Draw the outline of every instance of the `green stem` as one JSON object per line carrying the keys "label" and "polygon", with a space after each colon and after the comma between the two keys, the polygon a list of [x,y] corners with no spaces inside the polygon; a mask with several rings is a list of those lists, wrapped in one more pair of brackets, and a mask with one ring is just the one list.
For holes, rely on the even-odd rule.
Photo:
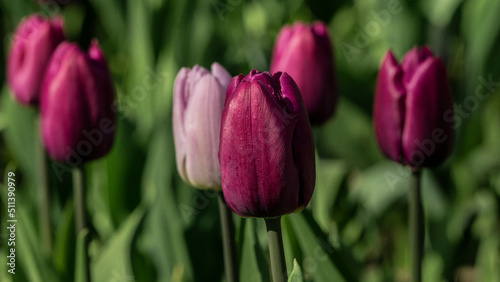
{"label": "green stem", "polygon": [[411,280],[413,282],[421,282],[421,270],[423,253],[424,235],[424,228],[423,209],[421,199],[421,185],[420,181],[421,175],[420,170],[417,169],[412,172],[410,192],[409,195],[409,222],[410,226],[409,233],[410,244]]}
{"label": "green stem", "polygon": [[287,281],[287,272],[282,238],[281,225],[280,223],[281,217],[274,218],[264,218],[267,230],[269,247],[270,257],[272,272],[273,282],[283,282]]}
{"label": "green stem", "polygon": [[235,234],[235,230],[234,223],[231,210],[228,207],[224,199],[223,193],[219,191],[218,199],[219,205],[219,209],[221,224],[223,239],[223,245],[224,257],[226,276],[226,281],[231,282],[235,282],[239,281],[238,264],[238,260],[236,252]]}
{"label": "green stem", "polygon": [[39,187],[38,191],[39,211],[39,222],[44,253],[47,257],[51,257],[52,247],[52,229],[50,215],[50,194],[48,185],[46,155],[41,138],[41,134],[40,119],[38,119],[35,126],[35,134],[37,158],[38,165],[37,166],[38,181]]}
{"label": "green stem", "polygon": [[[79,235],[84,229],[88,229],[88,222],[86,210],[86,186],[85,171],[83,165],[73,168],[73,185],[74,193],[76,225],[76,231]],[[88,251],[89,240],[86,238],[84,246],[85,252],[86,267],[87,281],[90,281],[90,261]],[[87,238],[90,238],[88,235]]]}

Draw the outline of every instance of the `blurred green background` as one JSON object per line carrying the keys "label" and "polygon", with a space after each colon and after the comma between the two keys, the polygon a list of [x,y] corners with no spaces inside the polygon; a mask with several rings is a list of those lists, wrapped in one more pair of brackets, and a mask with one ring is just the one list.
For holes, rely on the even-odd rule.
{"label": "blurred green background", "polygon": [[[13,100],[5,83],[5,63],[13,31],[22,18],[34,12],[47,16],[64,15],[67,37],[86,48],[93,37],[98,38],[109,61],[117,92],[118,126],[116,142],[111,153],[103,159],[87,164],[88,198],[92,241],[90,247],[92,274],[95,281],[224,281],[216,194],[191,188],[181,181],[176,170],[171,125],[172,87],[178,69],[198,64],[207,68],[216,60],[232,74],[247,73],[252,69],[267,70],[276,36],[282,26],[300,20],[307,22],[321,20],[328,24],[335,53],[335,63],[340,100],[335,117],[322,127],[314,129],[317,148],[317,186],[310,206],[304,212],[283,217],[285,250],[289,272],[294,257],[298,260],[307,281],[409,281],[407,214],[408,170],[385,159],[376,145],[371,117],[374,87],[380,61],[390,47],[399,59],[415,45],[429,45],[446,63],[456,105],[457,137],[454,153],[448,161],[438,169],[423,171],[423,197],[426,225],[423,281],[500,281],[500,94],[498,88],[500,80],[500,0],[339,0],[335,1],[215,0],[200,1],[134,0],[102,0],[45,2],[0,0],[0,132],[0,170],[4,175],[13,170],[17,179],[16,210],[18,219],[16,253],[16,275],[7,274],[6,225],[6,181],[2,181],[1,210],[0,281],[78,281],[80,269],[74,228],[71,174],[66,172],[60,180],[49,162],[54,246],[51,258],[44,256],[38,220],[38,179],[34,158],[37,139],[34,133],[37,110],[21,106]],[[242,281],[269,281],[267,241],[262,220],[235,217]],[[494,81],[497,87],[483,88],[481,94],[489,93],[487,100],[477,100],[476,89],[483,81]]]}

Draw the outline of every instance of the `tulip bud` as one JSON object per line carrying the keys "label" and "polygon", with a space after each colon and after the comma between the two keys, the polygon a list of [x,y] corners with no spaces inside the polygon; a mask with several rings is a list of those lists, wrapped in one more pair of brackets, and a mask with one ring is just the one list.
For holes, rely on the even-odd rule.
{"label": "tulip bud", "polygon": [[444,118],[445,112],[453,111],[453,103],[446,71],[444,64],[438,57],[434,57],[431,51],[426,46],[421,49],[414,47],[405,57],[400,66],[390,50],[382,63],[377,82],[374,105],[374,123],[377,139],[383,153],[390,159],[416,168],[426,166],[438,166],[451,154],[454,138],[453,122],[447,122]]}
{"label": "tulip bud", "polygon": [[218,155],[222,109],[224,105],[225,91],[231,79],[230,75],[219,63],[213,63],[211,67],[211,73],[204,68],[197,65],[191,69],[182,67],[175,80],[173,105],[173,124],[174,140],[176,152],[177,168],[182,179],[194,187],[201,188],[221,189],[221,181]]}
{"label": "tulip bud", "polygon": [[321,22],[317,22],[311,25],[307,25],[299,22],[291,26],[285,26],[279,33],[275,46],[270,69],[272,74],[279,71],[288,73],[294,80],[297,84],[302,94],[305,105],[308,113],[311,124],[321,124],[325,122],[334,114],[337,98],[334,74],[334,70],[332,48],[326,25]]}
{"label": "tulip bud", "polygon": [[64,42],[59,45],[50,61],[42,87],[41,102],[41,123],[43,139],[46,148],[50,156],[57,161],[64,162],[75,166],[81,163],[102,157],[110,151],[114,140],[115,122],[115,115],[113,109],[114,93],[112,79],[104,55],[95,39],[89,48],[88,54],[84,53],[76,44]]}
{"label": "tulip bud", "polygon": [[222,178],[222,188],[227,205],[237,214],[244,217],[275,217],[301,210],[308,204],[313,192],[315,183],[315,154],[312,133],[306,110],[298,87],[288,74],[279,72],[272,75],[267,72],[261,73],[254,70],[245,77],[241,74],[233,78],[228,86],[222,118],[219,154]]}
{"label": "tulip bud", "polygon": [[16,30],[8,57],[7,64],[7,80],[15,98],[21,103],[26,105],[31,104],[38,104],[42,81],[44,77],[47,65],[51,56],[58,45],[64,40],[64,36],[62,28],[62,18],[45,19],[40,16],[35,14],[22,21]]}

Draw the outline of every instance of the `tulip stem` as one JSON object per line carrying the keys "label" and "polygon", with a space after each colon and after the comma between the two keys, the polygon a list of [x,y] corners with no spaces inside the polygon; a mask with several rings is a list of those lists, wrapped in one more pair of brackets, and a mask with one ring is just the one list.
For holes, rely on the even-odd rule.
{"label": "tulip stem", "polygon": [[412,282],[421,282],[421,270],[423,253],[424,237],[424,228],[423,209],[421,199],[421,173],[419,169],[412,171],[411,184],[409,196],[409,221],[410,227],[409,232],[409,236],[411,247],[410,247],[411,279]]}
{"label": "tulip stem", "polygon": [[222,192],[219,192],[218,197],[220,218],[221,222],[221,226],[223,239],[224,263],[225,263],[226,281],[231,282],[235,282],[239,281],[238,264],[238,260],[236,251],[235,234],[235,228],[231,210],[229,208],[226,203]]}
{"label": "tulip stem", "polygon": [[[88,223],[86,209],[86,187],[85,170],[83,166],[78,166],[73,169],[73,179],[74,199],[75,203],[76,231],[76,235],[80,234],[83,229],[88,229]],[[90,261],[88,253],[88,249],[89,241],[90,236],[86,236],[84,244],[84,252],[86,264],[86,275],[87,281],[90,281]]]}
{"label": "tulip stem", "polygon": [[277,217],[275,218],[265,218],[266,227],[267,229],[269,248],[273,282],[283,282],[287,281],[287,274],[286,263],[285,259],[280,221],[282,217]]}
{"label": "tulip stem", "polygon": [[41,236],[43,244],[43,252],[47,257],[51,257],[52,247],[52,230],[50,214],[50,194],[48,185],[47,168],[47,157],[41,139],[41,128],[40,119],[37,119],[35,126],[35,135],[36,149],[38,164],[37,168],[39,188],[38,190],[39,210],[39,221]]}

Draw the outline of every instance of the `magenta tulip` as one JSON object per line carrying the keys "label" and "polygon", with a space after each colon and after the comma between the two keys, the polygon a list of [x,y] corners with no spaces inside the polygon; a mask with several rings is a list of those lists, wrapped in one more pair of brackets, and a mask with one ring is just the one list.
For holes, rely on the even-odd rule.
{"label": "magenta tulip", "polygon": [[303,98],[311,124],[321,124],[328,120],[334,113],[337,100],[336,86],[334,74],[332,47],[328,32],[327,26],[320,21],[310,25],[299,22],[291,26],[285,26],[279,33],[275,46],[270,69],[272,74],[279,71],[286,72],[292,77],[297,84],[302,94]]}
{"label": "magenta tulip", "polygon": [[391,51],[387,52],[379,73],[376,89],[374,107],[374,123],[377,139],[383,153],[390,159],[413,167],[436,166],[442,163],[452,152],[454,137],[453,122],[445,121],[444,116],[445,112],[453,111],[453,102],[445,67],[440,58],[433,56],[432,52],[426,46],[420,49],[415,46],[405,57],[400,66]]}
{"label": "magenta tulip", "polygon": [[178,172],[183,180],[195,187],[221,190],[221,180],[218,153],[222,110],[224,105],[225,91],[231,79],[230,75],[219,63],[212,63],[211,72],[200,66],[196,66],[191,69],[187,68],[182,68],[176,77],[174,89],[173,114],[173,128]]}
{"label": "magenta tulip", "polygon": [[292,78],[286,73],[279,72],[272,75],[267,72],[261,73],[254,70],[245,77],[241,74],[232,79],[227,90],[225,104],[222,116],[219,155],[222,177],[222,189],[228,206],[237,214],[244,217],[275,217],[301,210],[307,205],[313,193],[315,182],[315,154],[312,133],[306,110],[299,90]]}
{"label": "magenta tulip", "polygon": [[84,162],[99,158],[107,154],[110,150],[114,141],[115,125],[115,114],[113,110],[114,92],[112,80],[105,58],[97,42],[93,41],[86,55],[76,44],[65,42],[61,43],[55,52],[49,64],[42,88],[41,105],[41,123],[43,140],[47,151],[53,159],[76,166]]}
{"label": "magenta tulip", "polygon": [[15,98],[21,103],[26,105],[33,104],[38,104],[40,98],[41,86],[48,63],[56,47],[64,40],[64,36],[62,26],[62,18],[45,19],[40,16],[35,14],[23,20],[19,25],[14,35],[12,45],[8,56],[7,65],[7,80]]}

